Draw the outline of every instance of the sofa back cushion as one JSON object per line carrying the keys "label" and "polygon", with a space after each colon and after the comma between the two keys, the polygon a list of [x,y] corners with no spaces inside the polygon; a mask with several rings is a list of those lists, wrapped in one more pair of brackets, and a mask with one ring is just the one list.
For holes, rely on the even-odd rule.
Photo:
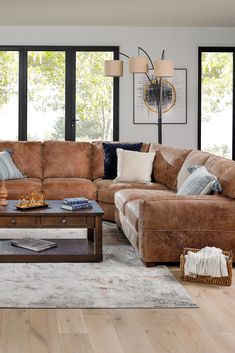
{"label": "sofa back cushion", "polygon": [[153,176],[155,181],[164,185],[170,189],[176,191],[177,187],[177,177],[180,170],[185,159],[191,150],[171,147],[166,146],[158,144],[151,144],[150,147],[149,152],[156,152],[153,168]]}
{"label": "sofa back cushion", "polygon": [[74,178],[84,178],[91,179],[91,144],[88,142],[81,142],[59,141],[45,141],[43,144],[43,178],[67,178],[65,177]]}
{"label": "sofa back cushion", "polygon": [[[101,141],[94,141],[92,144],[92,179],[94,180],[100,178],[102,178],[104,175],[104,152],[102,143],[104,143]],[[143,143],[141,148],[141,152],[148,152],[150,144],[146,143]],[[120,143],[118,140],[117,142],[111,142],[119,144]]]}
{"label": "sofa back cushion", "polygon": [[0,141],[0,152],[4,149],[9,149],[13,152],[12,157],[14,162],[22,174],[30,178],[42,178],[42,142],[37,142],[31,141],[33,142],[15,141]]}
{"label": "sofa back cushion", "polygon": [[207,160],[210,156],[210,154],[206,152],[204,152],[197,150],[192,150],[188,155],[183,163],[183,164],[181,168],[177,177],[177,190],[179,190],[182,185],[187,178],[190,174],[189,170],[187,169],[194,165],[204,165]]}
{"label": "sofa back cushion", "polygon": [[212,155],[210,155],[205,164],[205,166],[209,172],[217,176],[218,179],[222,187],[224,195],[233,198],[235,198],[235,161],[229,160],[218,156]]}

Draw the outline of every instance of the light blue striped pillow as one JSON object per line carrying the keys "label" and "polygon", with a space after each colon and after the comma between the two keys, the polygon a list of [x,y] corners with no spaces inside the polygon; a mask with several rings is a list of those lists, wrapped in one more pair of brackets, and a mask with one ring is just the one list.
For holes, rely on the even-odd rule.
{"label": "light blue striped pillow", "polygon": [[8,151],[4,150],[5,151],[0,152],[0,178],[1,180],[20,179],[24,178],[23,174],[21,173],[14,163]]}
{"label": "light blue striped pillow", "polygon": [[219,192],[223,191],[220,185],[216,176],[208,172],[205,166],[192,166],[189,170],[191,173],[186,179],[179,189],[177,193],[177,195],[203,195],[210,194],[212,190],[213,191]]}

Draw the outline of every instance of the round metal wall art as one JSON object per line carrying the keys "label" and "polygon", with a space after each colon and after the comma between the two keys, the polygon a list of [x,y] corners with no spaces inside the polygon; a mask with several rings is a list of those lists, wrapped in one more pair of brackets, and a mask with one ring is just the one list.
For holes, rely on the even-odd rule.
{"label": "round metal wall art", "polygon": [[[173,108],[176,103],[176,90],[173,84],[167,80],[163,79],[162,84],[163,82],[162,103],[162,113],[165,113],[169,111]],[[155,113],[157,113],[157,107],[156,86],[156,80],[152,80],[152,84],[147,84],[144,88],[144,103],[149,110]]]}

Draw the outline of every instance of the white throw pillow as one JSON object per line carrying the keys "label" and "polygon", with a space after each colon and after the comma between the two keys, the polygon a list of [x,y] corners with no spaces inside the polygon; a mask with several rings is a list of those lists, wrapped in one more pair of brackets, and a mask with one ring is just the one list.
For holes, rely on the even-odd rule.
{"label": "white throw pillow", "polygon": [[155,155],[155,153],[138,152],[134,151],[129,151],[118,148],[117,151],[117,157],[118,161],[117,166],[117,176],[114,180],[114,182],[128,182],[147,183],[151,183],[151,176],[153,167],[153,163]]}

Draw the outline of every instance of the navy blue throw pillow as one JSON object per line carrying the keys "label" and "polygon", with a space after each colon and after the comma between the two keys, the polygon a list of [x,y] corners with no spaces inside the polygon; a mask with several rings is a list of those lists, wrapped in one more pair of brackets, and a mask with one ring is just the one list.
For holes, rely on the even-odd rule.
{"label": "navy blue throw pillow", "polygon": [[113,179],[117,177],[117,155],[116,150],[119,148],[126,150],[140,152],[142,145],[142,143],[135,143],[131,144],[123,143],[114,143],[116,144],[110,143],[103,143],[104,157],[104,174],[103,179]]}

